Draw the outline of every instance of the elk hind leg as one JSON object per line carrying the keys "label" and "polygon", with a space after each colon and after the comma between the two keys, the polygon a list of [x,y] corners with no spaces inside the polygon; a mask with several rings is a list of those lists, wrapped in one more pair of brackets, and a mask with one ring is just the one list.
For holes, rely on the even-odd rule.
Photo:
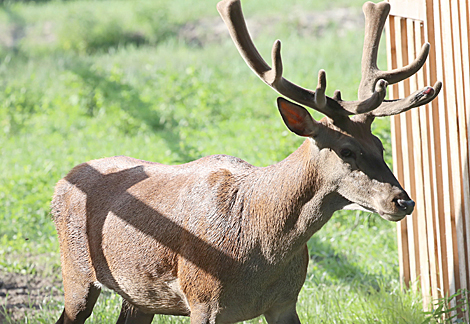
{"label": "elk hind leg", "polygon": [[68,282],[68,284],[64,278],[64,284],[65,306],[61,316],[55,324],[83,324],[87,318],[91,315],[93,308],[100,293],[101,289],[97,287],[93,282],[85,285],[72,283]]}

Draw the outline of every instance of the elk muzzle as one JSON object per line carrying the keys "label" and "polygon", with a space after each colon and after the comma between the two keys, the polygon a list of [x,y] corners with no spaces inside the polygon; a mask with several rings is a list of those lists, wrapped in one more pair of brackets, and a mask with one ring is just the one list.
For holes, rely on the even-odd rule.
{"label": "elk muzzle", "polygon": [[402,188],[397,188],[393,190],[391,195],[387,195],[387,197],[382,199],[379,204],[383,208],[378,208],[380,216],[385,219],[389,221],[399,221],[408,215],[412,213],[414,209],[415,203]]}

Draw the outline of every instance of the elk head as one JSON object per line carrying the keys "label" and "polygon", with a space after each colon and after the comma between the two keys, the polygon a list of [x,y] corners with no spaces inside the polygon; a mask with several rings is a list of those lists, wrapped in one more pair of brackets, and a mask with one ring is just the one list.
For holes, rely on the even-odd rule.
{"label": "elk head", "polygon": [[[247,29],[239,0],[223,0],[218,5],[218,10],[229,29],[230,34],[241,55],[252,70],[267,84],[279,93],[295,102],[282,98],[277,100],[279,110],[286,125],[295,134],[309,138],[313,149],[311,159],[319,171],[319,176],[323,186],[329,186],[342,198],[338,209],[360,209],[379,213],[383,218],[397,222],[414,210],[414,202],[402,188],[383,159],[383,147],[381,141],[371,133],[371,125],[375,117],[391,116],[428,103],[437,96],[442,86],[441,82],[437,82],[433,87],[427,87],[412,94],[406,98],[397,100],[385,100],[387,86],[405,79],[416,73],[424,64],[429,52],[430,45],[425,43],[416,59],[410,65],[391,71],[380,71],[377,66],[377,55],[380,37],[391,6],[386,1],[378,4],[367,2],[363,7],[366,23],[362,62],[362,77],[359,87],[357,101],[343,101],[339,90],[331,97],[325,96],[326,73],[321,69],[318,76],[318,84],[315,91],[309,90],[294,84],[282,77],[283,69],[281,57],[281,44],[279,40],[275,42],[272,51],[272,68],[267,64],[254,46]],[[312,108],[327,116],[319,121],[314,120],[306,109],[298,104]]]}

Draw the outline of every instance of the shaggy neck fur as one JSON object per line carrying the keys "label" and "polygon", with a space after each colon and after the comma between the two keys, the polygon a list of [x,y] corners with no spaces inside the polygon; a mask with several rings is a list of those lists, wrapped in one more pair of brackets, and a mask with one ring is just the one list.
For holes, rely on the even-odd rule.
{"label": "shaggy neck fur", "polygon": [[308,138],[297,150],[284,160],[274,165],[264,168],[259,168],[245,183],[251,187],[246,192],[246,196],[244,200],[245,210],[248,214],[250,231],[259,241],[262,253],[269,262],[274,262],[284,259],[288,255],[301,249],[311,236],[323,226],[330,218],[335,209],[324,206],[334,206],[333,200],[337,199],[337,196],[329,185],[324,182],[318,171],[313,150],[316,149]]}

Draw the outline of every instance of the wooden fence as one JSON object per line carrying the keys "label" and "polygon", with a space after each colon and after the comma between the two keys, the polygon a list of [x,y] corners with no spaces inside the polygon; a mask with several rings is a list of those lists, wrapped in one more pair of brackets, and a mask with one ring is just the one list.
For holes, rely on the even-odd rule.
{"label": "wooden fence", "polygon": [[416,202],[415,213],[398,224],[398,237],[401,280],[406,285],[420,285],[423,295],[424,305],[427,309],[432,299],[452,295],[461,288],[469,289],[470,251],[470,206],[468,129],[470,120],[469,12],[470,4],[468,0],[390,0],[391,12],[386,28],[388,63],[390,69],[402,66],[414,59],[424,42],[431,43],[431,52],[426,65],[418,74],[403,82],[389,87],[390,98],[404,97],[416,90],[440,80],[444,83],[443,89],[437,99],[428,105],[391,118],[394,171],[400,181]]}

